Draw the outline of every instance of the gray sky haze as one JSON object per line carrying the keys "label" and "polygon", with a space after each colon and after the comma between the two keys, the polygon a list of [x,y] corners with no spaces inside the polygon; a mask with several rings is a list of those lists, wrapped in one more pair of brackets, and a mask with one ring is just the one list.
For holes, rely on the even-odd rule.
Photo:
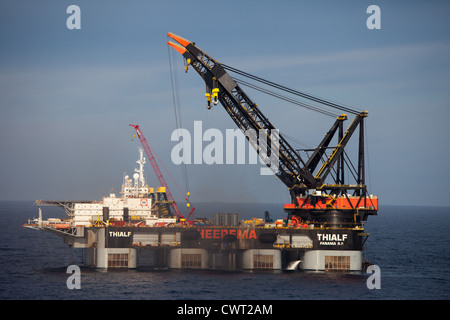
{"label": "gray sky haze", "polygon": [[[450,178],[449,162],[450,78],[450,3],[446,1],[194,1],[85,1],[19,1],[5,0],[0,2],[0,200],[28,200],[45,199],[96,200],[112,190],[119,192],[124,170],[132,174],[140,145],[128,124],[139,124],[145,135],[180,186],[186,189],[181,167],[173,164],[170,157],[172,148],[177,144],[169,139],[176,126],[172,96],[167,32],[172,32],[190,40],[220,62],[283,85],[369,112],[366,122],[368,167],[366,178],[370,193],[380,195],[380,205],[450,205],[448,185]],[[260,165],[203,165],[187,166],[192,202],[216,201],[233,202],[289,202],[289,196],[285,186],[274,177],[259,175]],[[316,146],[335,120],[280,101],[252,90],[243,88],[274,125],[290,137]],[[202,120],[204,128],[235,129],[235,125],[220,104],[209,111],[205,109],[204,82],[193,69],[184,74],[182,57],[172,49],[178,80],[183,127],[191,131],[195,120]],[[368,5],[377,4],[381,10],[381,29],[369,30],[366,25]],[[69,30],[65,24],[70,15],[65,11],[72,3],[81,9],[81,30]],[[146,164],[147,179],[153,186],[158,185],[151,168]],[[176,200],[182,198],[166,176]]]}

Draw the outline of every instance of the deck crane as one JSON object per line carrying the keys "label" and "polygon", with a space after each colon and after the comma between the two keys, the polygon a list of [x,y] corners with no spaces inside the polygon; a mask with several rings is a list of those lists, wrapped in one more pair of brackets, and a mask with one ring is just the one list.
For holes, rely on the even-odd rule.
{"label": "deck crane", "polygon": [[[142,132],[139,125],[135,125],[129,124],[129,126],[133,127],[136,131],[136,133],[142,145],[153,168],[159,182],[161,186],[165,188],[165,193],[167,197],[167,201],[172,208],[176,216],[177,220],[184,218],[184,217],[179,210],[177,204],[174,199],[158,165],[155,158],[150,146]],[[186,201],[188,201],[187,206],[190,207],[190,211],[187,217],[186,221],[190,224],[192,224],[194,218],[194,214],[195,208],[190,205],[188,198],[185,198]]]}
{"label": "deck crane", "polygon": [[[341,114],[307,161],[303,160],[299,152],[292,147],[280,133],[275,141],[270,133],[275,127],[241,88],[237,80],[229,75],[226,70],[237,72],[241,75],[249,75],[244,72],[220,63],[203,51],[192,42],[172,33],[168,33],[168,37],[177,42],[169,40],[168,44],[183,56],[185,60],[186,70],[190,66],[201,76],[206,85],[207,108],[211,109],[211,100],[214,105],[220,102],[237,126],[244,132],[250,129],[257,130],[267,130],[267,155],[276,146],[279,156],[279,165],[276,175],[289,189],[292,202],[284,205],[284,209],[292,216],[298,219],[328,223],[334,222],[349,225],[355,225],[366,220],[368,215],[376,215],[378,208],[378,196],[368,195],[365,183],[364,156],[364,132],[363,121],[368,115],[367,111],[359,112],[273,83],[253,76],[251,78],[276,87],[285,89],[310,100],[356,115],[352,123],[344,133],[343,123],[347,118],[347,114]],[[345,147],[358,126],[360,130],[358,157],[358,168],[355,176],[356,184],[346,184],[344,180],[344,165],[351,169],[346,156]],[[338,131],[338,142],[336,147],[329,147],[330,143]],[[325,183],[333,171],[334,181]],[[333,149],[329,156],[325,155],[326,149]],[[353,195],[348,194],[353,190]]]}

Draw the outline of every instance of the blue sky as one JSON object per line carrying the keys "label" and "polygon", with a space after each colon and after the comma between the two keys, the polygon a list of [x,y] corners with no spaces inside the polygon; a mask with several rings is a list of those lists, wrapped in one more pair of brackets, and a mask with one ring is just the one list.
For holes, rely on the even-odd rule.
{"label": "blue sky", "polygon": [[[124,1],[4,1],[0,5],[0,200],[70,199],[99,199],[101,195],[120,188],[123,171],[133,172],[140,142],[133,140],[128,123],[138,124],[181,187],[185,186],[181,168],[172,164],[169,154],[176,143],[169,140],[175,125],[166,33],[173,32],[190,40],[219,61],[281,84],[360,109],[368,110],[367,129],[368,161],[367,182],[371,193],[380,195],[380,204],[450,205],[447,184],[450,179],[449,160],[450,78],[450,23],[447,16],[450,6],[446,1]],[[259,166],[241,165],[190,165],[188,169],[191,201],[264,202],[289,202],[287,188],[273,177],[259,176]],[[247,92],[281,132],[314,146],[318,144],[335,119],[284,104],[255,92]],[[184,74],[181,57],[176,57],[183,127],[192,131],[194,120],[202,120],[204,128],[235,129],[234,124],[220,105],[210,111],[205,109],[204,84],[194,71]],[[373,3],[381,8],[381,30],[368,30],[366,8]],[[81,30],[68,30],[66,9],[73,3],[81,8]],[[147,165],[148,180],[156,185],[151,168]],[[179,197],[176,187],[172,186],[175,197]]]}

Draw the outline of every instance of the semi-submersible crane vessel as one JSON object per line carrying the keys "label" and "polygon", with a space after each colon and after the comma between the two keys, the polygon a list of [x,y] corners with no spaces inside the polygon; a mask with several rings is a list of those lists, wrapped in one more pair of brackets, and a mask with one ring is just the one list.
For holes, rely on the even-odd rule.
{"label": "semi-submersible crane vessel", "polygon": [[[259,154],[263,145],[267,158],[277,152],[277,167],[267,162],[275,174],[288,189],[292,200],[283,206],[287,216],[274,222],[257,219],[241,222],[234,215],[226,214],[214,218],[214,224],[182,219],[181,215],[159,210],[165,204],[173,205],[173,197],[164,197],[167,186],[158,194],[148,187],[139,185],[139,173],[134,185],[129,181],[124,181],[124,194],[122,198],[108,197],[97,203],[81,203],[57,201],[36,201],[41,205],[58,205],[65,208],[71,218],[62,224],[37,219],[24,226],[31,228],[52,232],[63,237],[66,243],[76,248],[84,248],[84,264],[100,268],[128,267],[189,268],[228,270],[268,270],[361,271],[364,267],[362,253],[364,243],[369,235],[364,232],[364,223],[370,215],[376,215],[378,210],[378,197],[369,194],[365,182],[364,143],[364,120],[368,115],[368,111],[357,111],[273,83],[220,63],[208,55],[192,42],[169,32],[171,40],[167,43],[185,58],[186,70],[191,67],[201,76],[206,85],[207,107],[220,103],[238,127],[244,132],[251,130],[266,133],[267,143],[263,143],[260,136],[246,137]],[[344,132],[344,123],[348,118],[346,114],[338,115],[333,125],[317,147],[311,150],[306,160],[301,157],[300,152],[292,147],[241,88],[239,84],[259,88],[229,75],[227,70],[316,102],[356,115],[354,119]],[[357,166],[353,165],[346,151],[349,140],[359,127]],[[92,207],[80,223],[81,207]],[[352,172],[353,183],[348,183],[348,171]],[[110,215],[111,209],[115,212],[112,220]],[[337,146],[329,145],[337,139]],[[140,129],[138,135],[143,138]]]}

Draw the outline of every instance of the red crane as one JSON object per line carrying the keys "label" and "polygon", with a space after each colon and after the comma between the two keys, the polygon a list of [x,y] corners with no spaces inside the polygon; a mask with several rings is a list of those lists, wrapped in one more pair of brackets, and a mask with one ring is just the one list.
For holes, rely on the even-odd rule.
{"label": "red crane", "polygon": [[[154,152],[152,152],[150,144],[147,141],[139,127],[139,125],[135,125],[129,124],[129,126],[133,127],[136,131],[138,137],[142,145],[153,168],[159,182],[162,187],[165,187],[167,198],[171,202],[171,206],[174,211],[176,215],[177,219],[184,218],[179,210],[177,205],[164,178],[160,169],[153,154],[157,154]],[[188,224],[192,224],[194,216],[193,215],[195,208],[191,207],[191,209],[188,215],[187,220]],[[186,197],[185,200],[190,201]],[[188,201],[188,207],[190,206]]]}

